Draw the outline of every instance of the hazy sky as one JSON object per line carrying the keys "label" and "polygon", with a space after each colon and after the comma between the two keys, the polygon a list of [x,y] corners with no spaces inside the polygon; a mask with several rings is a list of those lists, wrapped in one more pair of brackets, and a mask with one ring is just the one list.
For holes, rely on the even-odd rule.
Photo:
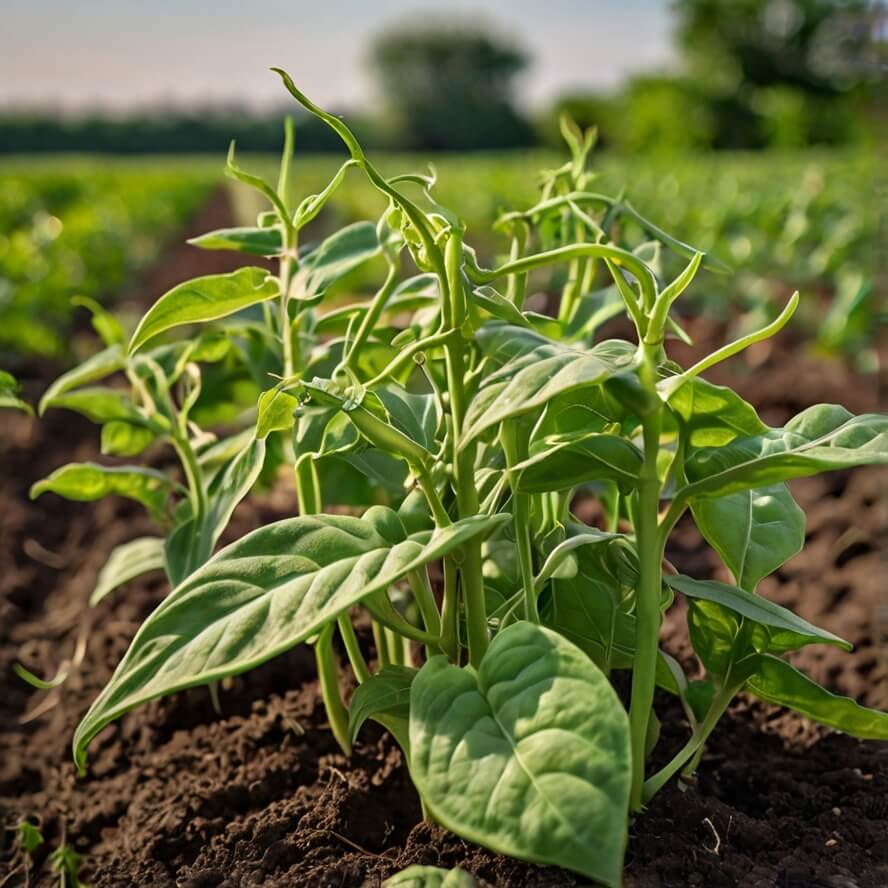
{"label": "hazy sky", "polygon": [[304,91],[321,103],[352,107],[374,93],[365,65],[367,41],[386,27],[405,19],[426,20],[432,15],[479,14],[527,47],[535,63],[522,85],[522,99],[534,104],[572,86],[614,86],[629,72],[667,65],[671,62],[669,0],[429,0],[252,0],[0,0],[0,105],[58,105],[74,109],[87,107],[122,108],[136,104],[172,101],[176,103],[242,101],[265,105],[281,101],[281,84],[267,69],[272,64],[288,68]]}

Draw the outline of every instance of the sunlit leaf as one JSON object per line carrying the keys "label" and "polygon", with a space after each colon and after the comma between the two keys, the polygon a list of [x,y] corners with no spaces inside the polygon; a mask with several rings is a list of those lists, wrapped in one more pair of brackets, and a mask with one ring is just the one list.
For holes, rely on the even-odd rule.
{"label": "sunlit leaf", "polygon": [[412,682],[410,717],[410,772],[434,819],[465,838],[505,854],[532,861],[568,867],[610,886],[620,885],[631,770],[627,714],[606,677],[581,650],[555,632],[523,621],[506,628],[495,637],[476,672],[451,665],[443,655],[431,658]]}
{"label": "sunlit leaf", "polygon": [[228,274],[212,275],[200,277],[178,285],[160,297],[141,320],[129,344],[129,350],[132,354],[148,341],[163,332],[181,325],[205,322],[221,318],[247,307],[278,296],[278,283],[265,269],[246,267]]}

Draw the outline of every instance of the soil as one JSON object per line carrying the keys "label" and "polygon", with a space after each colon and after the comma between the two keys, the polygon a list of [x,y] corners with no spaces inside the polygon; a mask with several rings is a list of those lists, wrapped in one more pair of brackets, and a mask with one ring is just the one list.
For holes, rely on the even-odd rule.
{"label": "soil", "polygon": [[[527,865],[480,849],[422,820],[398,747],[375,725],[365,726],[350,760],[338,751],[324,719],[311,654],[301,647],[223,685],[218,714],[205,688],[191,690],[130,713],[102,733],[92,747],[89,776],[76,778],[69,754],[74,727],[120,658],[137,627],[166,591],[159,579],[135,580],[90,612],[86,604],[97,572],[114,545],[152,530],[147,520],[123,500],[78,505],[49,495],[29,503],[27,487],[63,462],[96,457],[97,429],[69,414],[51,413],[40,422],[6,413],[0,427],[0,459],[4,468],[0,493],[0,816],[9,828],[26,816],[40,823],[46,839],[27,874],[10,828],[0,833],[0,887],[56,885],[46,857],[63,835],[83,857],[82,878],[94,888],[125,886],[235,888],[250,886],[378,886],[383,879],[411,863],[462,866],[490,885],[511,888],[580,885],[584,881],[564,870]],[[625,884],[634,888],[749,886],[872,888],[888,884],[888,745],[859,741],[816,727],[796,716],[740,697],[716,730],[692,788],[667,787],[631,826]],[[880,547],[886,523],[883,473],[868,469],[796,481],[793,490],[809,517],[807,549],[762,584],[762,593],[856,644],[855,653],[809,647],[796,662],[825,685],[874,706],[888,706],[883,562]],[[839,401],[858,413],[878,407],[876,383],[788,348],[752,353],[752,364],[735,361],[731,382],[774,424],[814,402]],[[227,268],[231,257],[179,247],[140,284],[153,297],[170,282]],[[668,556],[681,569],[699,577],[727,578],[689,521],[681,523]],[[237,509],[231,537],[296,510],[286,489],[259,497]],[[35,692],[10,672],[16,661],[48,677],[72,654],[82,633],[89,638],[81,661],[61,688]],[[664,726],[658,757],[665,760],[686,740],[687,726],[675,702],[664,697],[656,704]],[[680,603],[664,626],[665,645],[693,669]],[[191,227],[196,232],[231,223],[222,192]],[[719,340],[724,331],[691,320],[692,333],[703,343]],[[48,369],[28,383],[33,397],[52,375]],[[709,377],[727,381],[724,370]]]}

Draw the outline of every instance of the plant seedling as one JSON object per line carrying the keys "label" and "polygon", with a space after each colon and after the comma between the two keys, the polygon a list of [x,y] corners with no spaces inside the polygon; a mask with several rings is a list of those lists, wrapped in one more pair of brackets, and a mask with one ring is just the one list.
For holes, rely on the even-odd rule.
{"label": "plant seedling", "polygon": [[[705,381],[705,371],[784,327],[799,302],[795,294],[777,320],[684,368],[667,357],[667,338],[687,338],[671,309],[702,267],[719,270],[720,263],[665,233],[622,199],[591,191],[587,166],[595,135],[563,122],[571,160],[545,175],[538,204],[502,215],[496,228],[508,237],[508,259],[489,269],[480,263],[458,214],[434,200],[435,174],[382,175],[342,120],[319,109],[278,69],[289,93],[340,136],[350,156],[326,189],[295,204],[289,201],[290,130],[276,189],[228,159],[228,173],[265,195],[271,208],[253,227],[210,232],[194,243],[278,259],[277,275],[255,268],[180,284],[150,308],[127,344],[117,342],[55,384],[40,405],[76,408],[102,423],[108,452],[136,453],[156,439],[173,446],[185,480],[145,468],[66,467],[34,487],[81,499],[117,492],[140,499],[164,524],[169,535],[142,558],[114,555],[103,590],[144,562],[166,568],[172,590],[141,627],[121,663],[76,730],[73,757],[83,771],[90,742],[111,720],[150,700],[247,670],[303,642],[313,643],[331,728],[346,753],[368,717],[382,723],[399,743],[427,815],[469,840],[522,859],[568,867],[607,886],[620,885],[628,823],[675,774],[696,767],[707,739],[736,694],[745,691],[859,737],[888,739],[888,716],[826,691],[794,668],[782,655],[809,644],[850,645],[757,594],[757,584],[802,548],[805,521],[785,482],[823,471],[888,461],[888,418],[821,404],[772,429],[735,392]],[[273,464],[292,466],[300,514],[259,528],[213,554],[235,504],[252,489],[273,452]],[[311,246],[299,238],[351,167],[369,180],[386,205],[379,219],[346,228]],[[733,585],[678,575],[664,567],[665,546],[678,519],[688,511],[733,575]],[[688,742],[664,768],[647,767],[661,724],[652,704],[657,685],[680,700],[691,730]],[[695,681],[658,645],[661,622],[677,594],[687,599],[690,637],[706,676]],[[330,466],[367,478],[363,514],[325,514],[324,503],[340,504]],[[342,278],[367,262],[383,280],[369,300],[342,301]],[[252,412],[223,385],[201,388],[203,362],[219,377],[249,381],[256,402]],[[359,685],[347,707],[341,697],[333,641],[339,635]],[[597,497],[608,519],[602,529],[583,524],[571,510],[577,494]],[[373,625],[376,661],[366,661],[351,621],[361,607]],[[601,324],[622,313],[634,329],[634,340],[599,338]],[[631,671],[631,702],[627,713],[610,683],[615,671]],[[663,280],[660,259],[664,249],[683,257],[687,266],[674,280]],[[561,293],[555,317],[536,311],[536,289]],[[131,391],[88,386],[118,370],[126,375]],[[215,414],[237,429],[217,441],[203,428]],[[158,338],[187,324],[193,335],[156,345]]]}

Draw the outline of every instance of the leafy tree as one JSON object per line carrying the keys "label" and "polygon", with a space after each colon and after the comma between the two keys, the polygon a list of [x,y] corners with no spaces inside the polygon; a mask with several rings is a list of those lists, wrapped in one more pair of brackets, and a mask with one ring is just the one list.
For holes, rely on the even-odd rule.
{"label": "leafy tree", "polygon": [[868,0],[730,0],[675,0],[674,6],[679,22],[676,38],[688,54],[711,73],[714,68],[754,87],[791,86],[804,92],[828,95],[844,91],[867,77],[869,64],[867,59],[876,4]]}
{"label": "leafy tree", "polygon": [[426,150],[452,150],[504,148],[529,144],[533,141],[532,129],[513,107],[512,90],[515,77],[528,66],[528,57],[522,49],[500,36],[480,30],[474,25],[433,24],[426,26],[412,26],[383,34],[373,45],[370,58],[372,66],[379,78],[398,134],[398,142],[408,148]]}

